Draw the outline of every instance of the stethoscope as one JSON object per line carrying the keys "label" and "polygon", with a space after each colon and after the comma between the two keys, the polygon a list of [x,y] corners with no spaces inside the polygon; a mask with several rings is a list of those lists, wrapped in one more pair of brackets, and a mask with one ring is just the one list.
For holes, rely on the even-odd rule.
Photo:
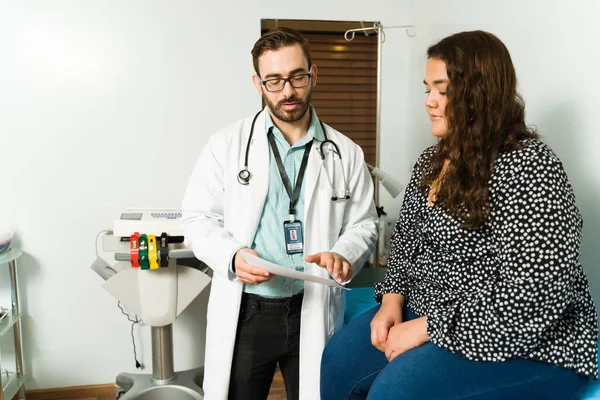
{"label": "stethoscope", "polygon": [[[319,121],[325,137],[325,140],[320,143],[319,152],[333,195],[332,193],[331,201],[346,200],[350,200],[350,192],[348,187],[342,162],[342,157],[337,144],[328,138],[324,124],[320,121]],[[330,146],[330,151],[336,155],[341,168],[344,185],[344,195],[340,196],[337,194],[332,182],[331,177],[325,163],[325,151],[327,146]],[[250,133],[247,143],[245,155],[244,167],[238,174],[237,179],[240,184],[244,185],[248,185],[251,177],[251,173],[248,169],[248,162],[249,150],[254,131],[255,123],[262,110],[255,115],[255,116],[252,122]]]}

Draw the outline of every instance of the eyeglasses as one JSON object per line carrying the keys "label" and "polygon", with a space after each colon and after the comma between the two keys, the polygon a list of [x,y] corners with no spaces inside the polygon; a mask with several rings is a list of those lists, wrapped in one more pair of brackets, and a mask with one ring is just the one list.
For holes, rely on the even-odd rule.
{"label": "eyeglasses", "polygon": [[292,76],[288,78],[276,78],[265,80],[260,80],[262,85],[265,87],[268,92],[278,92],[283,90],[287,81],[293,88],[302,88],[308,86],[310,82],[312,77],[312,73],[305,73]]}

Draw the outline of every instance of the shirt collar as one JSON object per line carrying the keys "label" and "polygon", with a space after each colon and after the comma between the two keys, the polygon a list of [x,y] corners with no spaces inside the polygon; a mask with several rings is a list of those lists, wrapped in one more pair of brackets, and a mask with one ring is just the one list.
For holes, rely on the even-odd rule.
{"label": "shirt collar", "polygon": [[[295,147],[304,145],[314,138],[319,141],[323,141],[325,136],[318,117],[312,105],[309,106],[309,111],[311,114],[311,121],[306,136],[304,137],[293,146]],[[279,139],[283,139],[283,135],[273,122],[268,107],[265,107],[265,133],[267,133],[272,126],[273,130],[273,134]]]}

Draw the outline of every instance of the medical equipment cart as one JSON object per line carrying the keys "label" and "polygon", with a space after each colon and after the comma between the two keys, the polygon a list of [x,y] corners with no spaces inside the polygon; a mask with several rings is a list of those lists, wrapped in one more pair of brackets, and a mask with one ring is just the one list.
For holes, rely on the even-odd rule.
{"label": "medical equipment cart", "polygon": [[[152,374],[142,374],[120,373],[116,379],[117,386],[126,391],[121,400],[160,400],[164,399],[177,400],[204,400],[204,392],[201,386],[204,374],[204,366],[184,371],[175,371],[174,364],[172,322],[164,326],[151,326],[152,354]],[[195,260],[194,253],[190,250],[170,252],[170,257],[173,261],[184,260]],[[116,252],[114,257],[118,261],[127,261],[131,258],[129,254]],[[204,266],[199,270],[203,274],[208,273],[208,267]],[[184,264],[177,268],[188,268]],[[170,266],[172,271],[176,266]]]}

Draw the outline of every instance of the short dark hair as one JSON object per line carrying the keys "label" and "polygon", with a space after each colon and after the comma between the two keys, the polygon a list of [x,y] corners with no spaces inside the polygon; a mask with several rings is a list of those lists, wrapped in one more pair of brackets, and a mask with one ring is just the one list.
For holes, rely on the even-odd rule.
{"label": "short dark hair", "polygon": [[282,48],[298,44],[301,46],[308,63],[308,68],[310,69],[312,65],[312,58],[309,44],[306,38],[299,32],[290,28],[281,27],[279,28],[272,29],[263,34],[255,44],[252,50],[253,65],[256,73],[260,77],[258,62],[259,57],[263,55],[266,52],[272,50],[278,50]]}

